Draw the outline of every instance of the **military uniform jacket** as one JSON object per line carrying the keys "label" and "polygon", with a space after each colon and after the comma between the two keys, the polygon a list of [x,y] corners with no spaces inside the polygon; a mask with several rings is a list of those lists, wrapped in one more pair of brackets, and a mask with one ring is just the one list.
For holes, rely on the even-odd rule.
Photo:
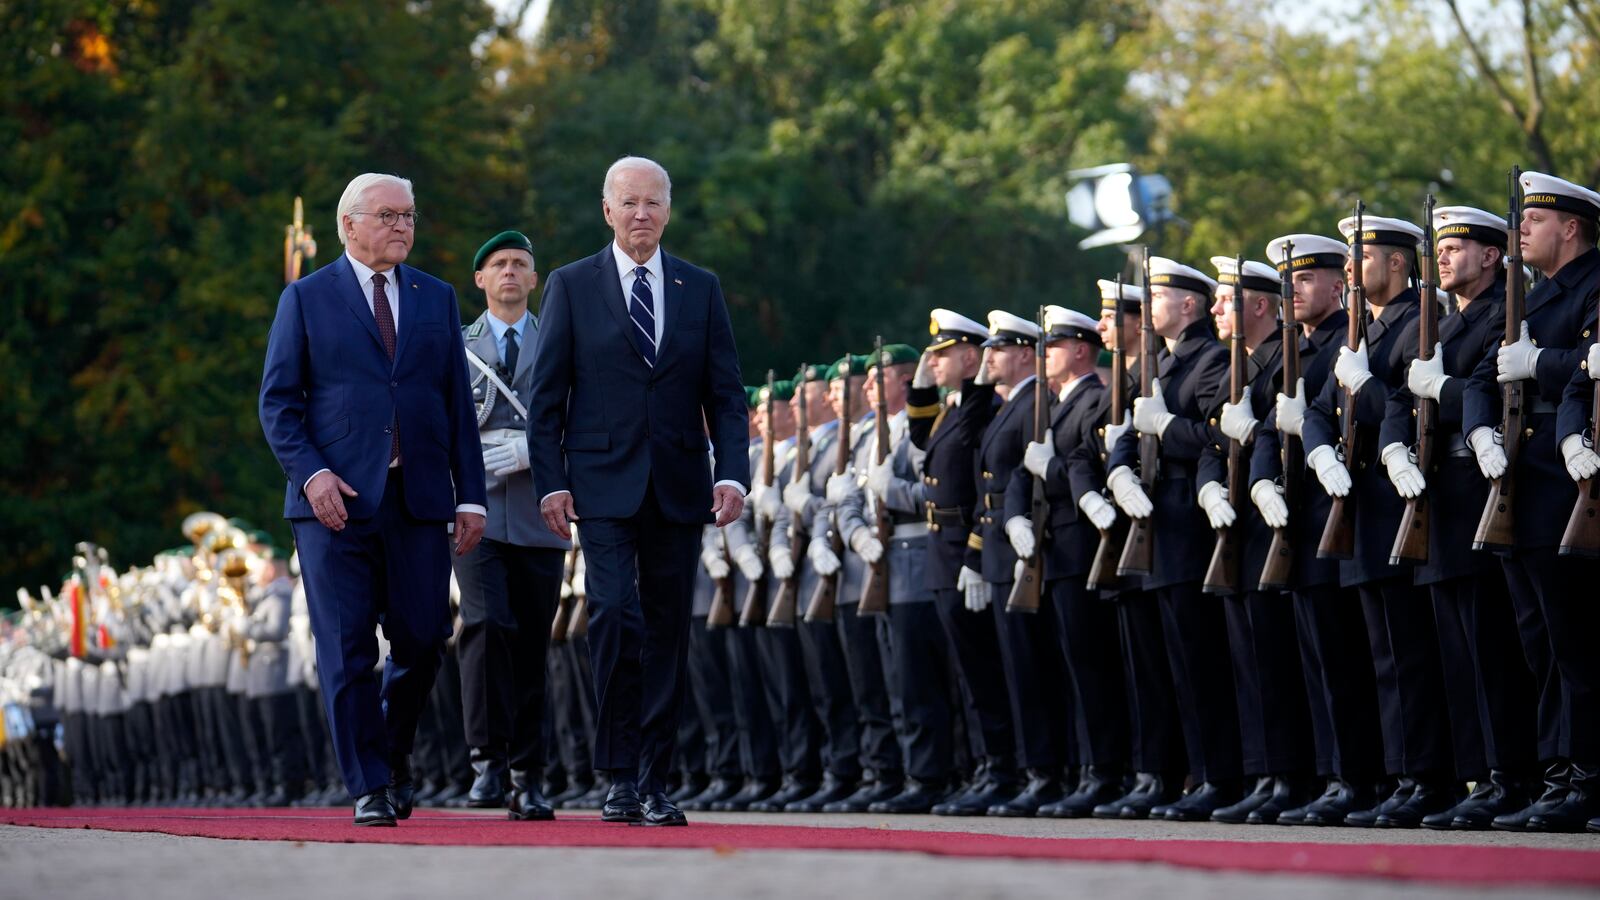
{"label": "military uniform jacket", "polygon": [[968,545],[980,552],[982,565],[979,570],[985,581],[992,583],[1009,583],[1014,581],[1017,556],[1004,529],[1006,518],[1006,496],[1014,470],[1020,470],[1026,444],[1033,439],[1034,396],[1041,385],[1031,376],[1011,392],[985,431],[976,461],[978,498],[972,515],[976,522]]}
{"label": "military uniform jacket", "polygon": [[[571,543],[552,533],[544,523],[540,510],[541,493],[534,484],[530,469],[501,476],[486,471],[487,509],[484,538],[519,546],[570,549]],[[490,314],[486,311],[462,330],[465,347],[496,371],[526,408],[531,397],[532,371],[537,352],[538,319],[530,315],[520,347],[516,371],[508,376],[500,370],[501,361],[494,333],[488,322]],[[491,432],[512,431],[521,434],[526,432],[526,422],[488,377],[468,360],[467,364],[469,381],[477,410],[481,441],[487,446]]]}
{"label": "military uniform jacket", "polygon": [[[1331,500],[1316,480],[1314,474],[1305,469],[1303,455],[1290,461],[1291,471],[1286,477],[1283,464],[1283,441],[1277,423],[1275,406],[1263,417],[1253,442],[1248,484],[1267,479],[1281,485],[1290,477],[1295,483],[1287,498],[1289,509],[1289,528],[1294,555],[1290,577],[1293,588],[1302,590],[1339,582],[1338,561],[1321,559],[1317,556],[1318,544],[1331,507]],[[1301,378],[1305,381],[1307,406],[1332,378],[1332,367],[1347,332],[1348,314],[1341,309],[1333,312],[1308,334],[1302,332],[1299,342]],[[1246,566],[1246,580],[1259,577],[1260,571],[1251,572]],[[1283,358],[1281,345],[1278,366],[1281,381]]]}
{"label": "military uniform jacket", "polygon": [[[1415,323],[1419,314],[1418,293],[1410,287],[1395,297],[1367,327],[1368,362],[1373,377],[1364,385],[1352,404],[1356,425],[1356,446],[1353,459],[1347,450],[1345,462],[1353,483],[1348,501],[1355,504],[1355,534],[1353,559],[1340,561],[1340,583],[1348,587],[1398,576],[1410,577],[1409,566],[1391,566],[1389,559],[1405,504],[1389,481],[1386,468],[1379,462],[1381,428],[1391,392],[1406,382],[1405,335],[1410,329],[1410,346],[1415,347]],[[1344,393],[1336,378],[1328,378],[1314,401],[1308,405],[1303,431],[1304,445],[1307,454],[1320,445],[1338,447],[1344,415],[1353,411],[1345,408]],[[1322,489],[1312,473],[1306,478],[1312,490]]]}
{"label": "military uniform jacket", "polygon": [[[928,552],[928,534],[925,513],[925,489],[919,469],[923,455],[910,441],[908,412],[904,410],[889,417],[890,448],[888,459],[893,475],[883,504],[895,529],[884,550],[889,579],[889,601],[891,606],[933,599],[924,574]],[[855,534],[862,529],[875,528],[879,499],[859,486],[840,505],[847,548]],[[876,462],[877,444],[875,422],[870,439],[865,442],[860,460],[861,470]],[[852,549],[849,556],[859,560]]]}
{"label": "military uniform jacket", "polygon": [[[1046,470],[1044,489],[1049,512],[1040,552],[1044,553],[1044,580],[1082,577],[1087,574],[1099,542],[1099,531],[1081,513],[1077,500],[1084,494],[1101,490],[1105,477],[1100,469],[1093,439],[1106,406],[1108,392],[1095,372],[1078,379],[1063,401],[1056,403],[1050,413],[1050,438],[1056,451]],[[1006,492],[1003,520],[1030,515],[1035,476],[1019,464],[1011,474]]]}
{"label": "military uniform jacket", "polygon": [[290,615],[292,584],[287,578],[280,578],[255,593],[251,612],[242,629],[244,636],[254,642],[250,657],[245,692],[248,697],[266,697],[286,692],[289,688],[289,660],[288,641],[290,634]]}
{"label": "military uniform jacket", "polygon": [[[866,563],[849,546],[848,537],[855,529],[855,523],[845,520],[849,513],[844,504],[833,504],[824,499],[815,520],[813,533],[828,541],[836,528],[844,544],[841,554],[840,584],[837,599],[838,604],[854,604],[859,601],[867,570]],[[850,427],[850,462],[846,473],[855,487],[853,494],[859,495],[861,491],[860,479],[871,461],[870,454],[874,445],[875,413],[869,412]],[[831,464],[836,460],[830,459],[829,478],[832,473]],[[856,516],[861,513],[857,507]]]}
{"label": "military uniform jacket", "polygon": [[[1246,398],[1253,417],[1262,421],[1275,407],[1276,394],[1281,390],[1283,360],[1281,330],[1275,330],[1246,357]],[[1239,586],[1244,591],[1256,590],[1265,563],[1273,534],[1247,494],[1238,498],[1230,497],[1238,512],[1238,517],[1233,527],[1234,539],[1240,550]],[[1227,488],[1228,437],[1220,431],[1217,419],[1212,419],[1213,443],[1204,452],[1199,468],[1198,485],[1215,482]],[[1243,479],[1246,491],[1253,482],[1250,477],[1251,447],[1242,448],[1241,463],[1246,470]],[[1231,390],[1231,355],[1230,368],[1221,389],[1225,395]]]}
{"label": "military uniform jacket", "polygon": [[[1153,505],[1153,570],[1144,580],[1144,589],[1151,590],[1203,579],[1214,545],[1214,533],[1196,501],[1198,463],[1206,447],[1213,443],[1213,428],[1208,424],[1226,398],[1227,349],[1213,338],[1209,321],[1201,319],[1184,330],[1169,352],[1163,351],[1159,358],[1158,373],[1167,410],[1176,416],[1160,439],[1159,469],[1151,498]],[[1138,471],[1140,434],[1131,427],[1112,451],[1107,471],[1123,466]]]}
{"label": "military uniform jacket", "polygon": [[[1485,357],[1495,357],[1504,334],[1504,281],[1498,281],[1459,311],[1441,320],[1438,333],[1443,349],[1444,372],[1451,378],[1444,383],[1439,400],[1431,465],[1425,474],[1430,515],[1428,561],[1415,569],[1416,584],[1425,585],[1463,576],[1486,575],[1499,578],[1499,565],[1492,554],[1471,550],[1477,524],[1485,506],[1489,488],[1461,431],[1464,394],[1468,377]],[[1403,381],[1390,395],[1379,439],[1380,448],[1396,442],[1412,448],[1416,440],[1415,397]],[[1403,372],[1419,354],[1420,314],[1401,337]]]}
{"label": "military uniform jacket", "polygon": [[975,458],[981,437],[1000,406],[992,385],[979,385],[970,380],[964,383],[959,404],[951,406],[940,403],[937,388],[912,388],[908,397],[909,430],[913,444],[923,451],[924,508],[931,523],[926,585],[933,590],[953,590],[962,566],[980,570],[981,554],[967,545],[973,523],[971,513],[978,501]]}
{"label": "military uniform jacket", "polygon": [[[826,481],[832,475],[836,461],[837,443],[840,436],[840,422],[836,419],[813,428],[811,433],[809,467],[804,477],[812,496],[806,505],[802,521],[810,541],[826,540],[830,525],[824,498]],[[819,579],[806,552],[794,558],[798,579],[797,583],[799,610],[803,614]]]}

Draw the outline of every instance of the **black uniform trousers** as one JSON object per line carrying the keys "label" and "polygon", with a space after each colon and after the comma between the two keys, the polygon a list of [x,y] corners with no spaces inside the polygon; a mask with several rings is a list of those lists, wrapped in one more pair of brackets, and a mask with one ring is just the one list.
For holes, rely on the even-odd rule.
{"label": "black uniform trousers", "polygon": [[879,639],[880,616],[858,616],[858,602],[836,605],[835,619],[857,717],[860,766],[878,775],[896,779],[900,777],[904,767],[894,725],[894,716],[886,680],[884,655]]}
{"label": "black uniform trousers", "polygon": [[964,687],[968,722],[975,725],[981,740],[981,755],[993,766],[1006,770],[1015,769],[1017,745],[1006,681],[1000,662],[1000,654],[995,615],[988,611],[974,613],[966,609],[963,594],[952,588],[933,590],[935,607],[942,626],[953,649],[957,672]]}
{"label": "black uniform trousers", "polygon": [[1366,635],[1366,620],[1353,590],[1333,584],[1324,584],[1295,590],[1293,604],[1319,773],[1335,774],[1351,782],[1371,783],[1384,775],[1382,743],[1374,669]]}
{"label": "black uniform trousers", "polygon": [[1178,700],[1178,711],[1191,775],[1200,782],[1225,782],[1242,777],[1239,721],[1225,618],[1220,598],[1204,595],[1199,582],[1183,582],[1156,589],[1171,671]]}
{"label": "black uniform trousers", "polygon": [[[698,715],[683,718],[698,721],[703,750],[699,767],[691,770],[722,778],[736,779],[741,774],[739,732],[732,692],[732,667],[725,638],[729,628],[707,629],[705,616],[695,616],[690,624],[690,692]],[[685,745],[683,749],[686,757],[691,749]]]}
{"label": "black uniform trousers", "polygon": [[462,682],[458,649],[453,641],[446,646],[433,686],[430,690],[424,716],[434,741],[434,777],[439,780],[461,783],[471,778],[469,755],[463,729]]}
{"label": "black uniform trousers", "polygon": [[[861,772],[860,753],[861,735],[846,659],[837,628],[833,622],[810,623],[799,621],[794,625],[799,637],[812,705],[823,730],[822,762],[826,771],[846,780],[859,779]],[[801,597],[809,597],[809,591],[802,590]]]}
{"label": "black uniform trousers", "polygon": [[556,754],[571,783],[588,784],[593,780],[593,762],[591,753],[595,710],[594,689],[588,666],[587,637],[574,637],[555,647],[547,656],[547,673],[549,692],[547,711]]}
{"label": "black uniform trousers", "polygon": [[990,583],[991,599],[1010,709],[1018,742],[1020,764],[1030,769],[1056,773],[1064,766],[1077,764],[1072,693],[1061,688],[1068,683],[1067,670],[1061,654],[1053,603],[1041,602],[1037,613],[1007,612],[1006,607],[1014,582]]}
{"label": "black uniform trousers", "polygon": [[775,723],[779,764],[785,775],[808,780],[816,778],[820,770],[821,730],[813,711],[797,626],[788,628],[758,628],[755,637],[761,660],[770,718]]}
{"label": "black uniform trousers", "polygon": [[1183,771],[1185,755],[1184,737],[1178,719],[1173,680],[1163,632],[1162,613],[1154,593],[1139,591],[1123,591],[1116,597],[1116,611],[1130,712],[1130,733],[1133,766],[1138,772],[1173,776]]}
{"label": "black uniform trousers", "polygon": [[1081,575],[1049,581],[1046,590],[1072,696],[1072,726],[1082,764],[1120,771],[1130,766],[1129,704],[1120,657],[1116,605],[1087,587]]}
{"label": "black uniform trousers", "polygon": [[1502,558],[1525,655],[1537,683],[1542,685],[1539,695],[1539,755],[1542,761],[1565,758],[1588,769],[1600,768],[1600,656],[1592,645],[1600,629],[1600,607],[1594,602],[1593,587],[1600,579],[1600,565],[1590,560],[1561,556],[1554,547],[1519,551]]}
{"label": "black uniform trousers", "polygon": [[[732,708],[736,726],[739,767],[747,778],[774,779],[779,774],[779,751],[766,683],[769,675],[763,668],[761,651],[757,644],[758,629],[735,627],[714,630],[709,633],[713,640],[720,641],[725,649],[728,662]],[[742,580],[736,575],[736,595],[743,596]]]}
{"label": "black uniform trousers", "polygon": [[1292,603],[1288,595],[1275,591],[1252,590],[1223,597],[1223,602],[1232,660],[1241,736],[1243,771],[1250,776],[1308,774],[1316,768],[1311,720]]}
{"label": "black uniform trousers", "polygon": [[895,672],[893,680],[903,710],[899,733],[905,761],[905,775],[925,784],[939,784],[951,777],[955,768],[953,720],[949,685],[953,676],[950,645],[934,601],[927,600],[892,605],[887,619],[887,636],[892,649],[888,655]]}
{"label": "black uniform trousers", "polygon": [[1464,780],[1482,780],[1491,768],[1526,775],[1536,768],[1536,717],[1538,706],[1533,676],[1523,656],[1507,587],[1498,571],[1447,579],[1430,585],[1441,656],[1457,778]]}
{"label": "black uniform trousers", "polygon": [[1413,584],[1410,572],[1358,586],[1376,678],[1385,767],[1389,774],[1415,777],[1442,776],[1453,772],[1447,710],[1432,605]]}

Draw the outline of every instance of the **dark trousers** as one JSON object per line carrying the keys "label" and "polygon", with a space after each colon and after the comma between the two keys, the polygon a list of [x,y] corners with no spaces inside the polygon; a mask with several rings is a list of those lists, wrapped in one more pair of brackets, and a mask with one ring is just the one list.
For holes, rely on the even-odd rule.
{"label": "dark trousers", "polygon": [[125,716],[125,725],[130,761],[135,773],[135,785],[136,799],[146,799],[159,793],[164,783],[162,773],[165,769],[160,756],[161,748],[156,736],[152,704],[148,701],[138,701],[131,704]]}
{"label": "dark trousers", "polygon": [[1366,621],[1353,590],[1329,584],[1301,589],[1293,593],[1296,628],[1300,638],[1302,666],[1310,704],[1319,771],[1336,774],[1352,782],[1371,783],[1384,775],[1382,740],[1374,669],[1366,635]]}
{"label": "dark trousers", "polygon": [[456,645],[447,646],[434,686],[429,695],[427,708],[419,721],[419,734],[423,731],[431,732],[434,751],[434,779],[466,784],[472,777],[468,747],[465,741],[461,669]]}
{"label": "dark trousers", "polygon": [[1520,551],[1502,559],[1527,662],[1541,688],[1539,706],[1539,753],[1541,760],[1568,759],[1590,769],[1600,767],[1600,653],[1595,652],[1594,639],[1600,632],[1600,611],[1593,599],[1594,587],[1600,580],[1600,562],[1558,555],[1554,548]]}
{"label": "dark trousers", "polygon": [[826,771],[846,780],[860,778],[860,730],[845,657],[836,626],[829,622],[811,623],[796,622],[813,710],[823,729],[822,762]]}
{"label": "dark trousers", "polygon": [[975,723],[981,745],[981,754],[990,763],[1004,769],[1016,767],[1017,740],[1001,658],[995,615],[987,610],[977,613],[966,610],[962,593],[951,588],[933,591],[936,611],[954,652],[957,673],[965,689],[968,723]]}
{"label": "dark trousers", "polygon": [[1053,611],[1056,635],[1069,681],[1074,714],[1072,725],[1083,764],[1124,771],[1130,764],[1129,708],[1120,658],[1116,606],[1085,586],[1082,577],[1057,579],[1047,584],[1048,602]]}
{"label": "dark trousers", "polygon": [[1523,657],[1509,594],[1500,571],[1492,571],[1443,581],[1430,586],[1439,641],[1457,778],[1477,781],[1488,775],[1491,768],[1526,774],[1535,768],[1537,696],[1532,675]]}
{"label": "dark trousers", "polygon": [[[438,670],[451,629],[448,596],[450,543],[444,523],[413,518],[405,507],[403,467],[390,470],[377,513],[369,519],[350,519],[342,531],[334,532],[312,519],[292,522],[316,645],[319,685],[327,711],[334,749],[346,787],[356,798],[388,785],[391,758],[410,755],[417,725]],[[374,671],[378,663],[376,629],[380,622],[391,647],[380,688]]]}
{"label": "dark trousers", "polygon": [[270,759],[266,746],[266,729],[258,704],[243,692],[229,695],[237,710],[241,727],[240,736],[243,747],[247,782],[246,790],[263,791],[270,779]]}
{"label": "dark trousers", "polygon": [[1223,601],[1240,725],[1243,773],[1253,776],[1311,773],[1316,768],[1311,723],[1292,603],[1287,593],[1255,590],[1224,597]]}
{"label": "dark trousers", "polygon": [[1185,748],[1175,700],[1176,695],[1164,636],[1160,606],[1154,593],[1128,591],[1120,594],[1116,600],[1120,640],[1131,712],[1130,726],[1133,765],[1137,771],[1171,776],[1183,770]]}
{"label": "dark trousers", "polygon": [[589,619],[588,642],[598,708],[594,751],[595,767],[626,781],[636,779],[643,794],[666,790],[686,683],[686,659],[694,573],[702,525],[669,521],[662,512],[652,487],[648,485],[639,511],[627,518],[585,518],[582,527]]}
{"label": "dark trousers", "polygon": [[899,778],[904,767],[893,721],[894,716],[886,678],[885,661],[878,634],[882,616],[858,616],[858,603],[837,605],[835,619],[857,715],[860,765],[878,775]]}
{"label": "dark trousers", "polygon": [[1453,772],[1449,735],[1449,725],[1432,603],[1411,582],[1410,574],[1360,585],[1359,590],[1375,672],[1386,770],[1391,775],[1440,777]]}
{"label": "dark trousers", "polygon": [[1166,646],[1178,700],[1178,712],[1189,762],[1189,769],[1196,781],[1215,782],[1233,780],[1242,776],[1239,722],[1225,620],[1221,599],[1203,594],[1199,582],[1188,582],[1157,589]]}
{"label": "dark trousers", "polygon": [[270,772],[269,778],[273,784],[292,790],[301,789],[306,777],[304,739],[301,731],[296,696],[291,690],[253,699],[262,725]]}
{"label": "dark trousers", "polygon": [[1071,691],[1061,689],[1068,682],[1057,635],[1053,605],[1042,603],[1036,613],[1007,612],[1005,608],[1013,583],[990,583],[991,601],[1010,710],[1018,743],[1020,763],[1027,768],[1055,773],[1063,766],[1077,763],[1076,754],[1071,753],[1073,712]]}
{"label": "dark trousers", "polygon": [[770,718],[775,722],[779,763],[785,775],[803,778],[815,778],[820,770],[821,728],[815,717],[797,628],[763,628],[756,629],[756,641],[760,651]]}
{"label": "dark trousers", "polygon": [[762,652],[758,646],[758,635],[767,629],[731,627],[707,632],[714,642],[720,642],[726,651],[729,670],[731,701],[737,731],[740,768],[747,777],[769,779],[779,774],[779,749],[772,710],[769,704],[767,682],[772,673],[762,663]]}
{"label": "dark trousers", "polygon": [[108,798],[119,802],[125,802],[131,791],[132,784],[129,752],[124,725],[124,713],[111,713],[92,717],[95,734],[94,742],[96,762],[103,800]]}
{"label": "dark trousers", "polygon": [[592,782],[594,768],[592,754],[595,712],[594,687],[588,663],[587,637],[578,637],[554,647],[548,657],[549,704],[551,727],[561,764],[571,781],[587,784]]}
{"label": "dark trousers", "polygon": [[695,616],[690,625],[690,673],[691,691],[697,715],[684,717],[698,721],[703,742],[701,766],[697,770],[716,777],[736,779],[741,772],[738,724],[732,690],[732,665],[728,651],[726,637],[731,628],[707,629],[705,616]]}
{"label": "dark trousers", "polygon": [[955,766],[953,741],[951,695],[949,690],[951,662],[950,646],[934,602],[925,601],[892,605],[887,620],[887,634],[891,649],[888,655],[895,669],[895,683],[903,712],[898,726],[904,755],[906,774],[923,783],[940,783],[951,777]]}
{"label": "dark trousers", "polygon": [[526,547],[485,539],[470,554],[452,560],[460,592],[461,630],[456,644],[461,671],[464,738],[468,746],[485,757],[509,762],[511,769],[542,773],[545,760],[543,740],[546,662],[551,626],[560,590],[565,552],[561,549]]}
{"label": "dark trousers", "polygon": [[212,686],[202,689],[209,709],[210,737],[226,771],[222,781],[236,791],[250,791],[254,789],[254,780],[245,740],[245,726],[241,716],[240,695],[229,694],[224,686]]}

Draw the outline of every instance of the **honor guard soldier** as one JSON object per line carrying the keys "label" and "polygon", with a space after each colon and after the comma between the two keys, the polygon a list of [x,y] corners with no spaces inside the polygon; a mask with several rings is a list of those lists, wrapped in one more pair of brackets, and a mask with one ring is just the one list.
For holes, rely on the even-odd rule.
{"label": "honor guard soldier", "polygon": [[[1333,375],[1305,414],[1303,434],[1307,464],[1337,507],[1354,504],[1352,554],[1340,563],[1341,584],[1358,590],[1376,675],[1386,770],[1399,781],[1392,793],[1377,806],[1347,815],[1346,825],[1416,827],[1424,816],[1449,809],[1463,798],[1453,778],[1449,731],[1437,637],[1431,605],[1419,598],[1410,566],[1391,563],[1391,553],[1406,505],[1387,473],[1410,464],[1402,447],[1380,447],[1380,428],[1390,393],[1405,384],[1405,334],[1414,330],[1421,303],[1413,282],[1421,228],[1409,222],[1371,215],[1358,222],[1354,215],[1339,222],[1339,231],[1363,253],[1358,260],[1353,252],[1347,271],[1356,295],[1351,307],[1356,314],[1370,313],[1361,345],[1352,350],[1346,342],[1334,362]],[[1354,435],[1355,447],[1341,446],[1345,435]]]}
{"label": "honor guard soldier", "polygon": [[487,240],[474,256],[474,283],[487,297],[488,309],[462,330],[487,478],[487,518],[483,539],[468,555],[452,558],[461,596],[461,626],[457,649],[461,672],[463,718],[474,779],[466,804],[484,808],[508,807],[510,819],[553,819],[553,810],[540,789],[546,757],[544,739],[546,657],[565,556],[572,543],[552,533],[539,514],[540,493],[530,476],[525,414],[531,388],[538,319],[529,311],[529,298],[539,282],[531,241],[518,231],[505,231]]}
{"label": "honor guard soldier", "polygon": [[[1520,341],[1501,348],[1473,371],[1465,392],[1463,430],[1486,479],[1513,478],[1514,545],[1501,557],[1526,656],[1541,691],[1538,716],[1540,760],[1547,766],[1543,795],[1523,810],[1493,819],[1493,827],[1505,830],[1575,831],[1600,812],[1600,673],[1591,641],[1600,628],[1594,604],[1570,586],[1593,583],[1599,573],[1593,560],[1559,552],[1567,517],[1580,496],[1573,479],[1588,472],[1590,450],[1578,436],[1588,428],[1584,384],[1587,346],[1595,340],[1597,294],[1600,290],[1600,250],[1595,249],[1600,193],[1553,176],[1529,172],[1520,177],[1523,210],[1520,239],[1522,261],[1545,277],[1527,293]],[[1521,382],[1525,391],[1520,450],[1510,467],[1496,427],[1503,423],[1501,387]],[[1566,403],[1562,396],[1575,383]]]}
{"label": "honor guard soldier", "polygon": [[[1265,263],[1247,260],[1221,256],[1211,258],[1219,283],[1211,314],[1224,343],[1242,342],[1241,402],[1224,404],[1216,425],[1223,432],[1202,458],[1198,499],[1214,530],[1231,529],[1234,586],[1216,590],[1223,595],[1241,730],[1244,774],[1255,779],[1255,788],[1238,803],[1212,812],[1214,822],[1272,824],[1281,813],[1309,801],[1314,764],[1310,721],[1292,606],[1279,588],[1259,586],[1274,534],[1245,496],[1230,496],[1228,485],[1236,483],[1248,490],[1249,447],[1282,386],[1283,345],[1279,317],[1281,285],[1277,270]],[[1233,333],[1241,316],[1244,330]],[[1239,445],[1237,453],[1229,452],[1234,441]]]}
{"label": "honor guard soldier", "polygon": [[[1151,518],[1153,569],[1144,579],[1144,590],[1156,594],[1194,788],[1178,802],[1153,808],[1149,815],[1181,821],[1206,820],[1212,812],[1240,800],[1240,739],[1225,621],[1220,599],[1202,594],[1202,582],[1213,549],[1214,535],[1197,503],[1197,462],[1214,439],[1210,422],[1223,402],[1228,353],[1215,339],[1208,313],[1215,282],[1196,269],[1160,256],[1149,260],[1150,322],[1164,343],[1151,396],[1134,400],[1133,432],[1124,433],[1112,451],[1108,482],[1121,509],[1133,518]],[[1131,468],[1140,458],[1139,435],[1153,436],[1159,443],[1159,467],[1154,480],[1154,496],[1147,496]]]}
{"label": "honor guard soldier", "polygon": [[[987,327],[948,309],[933,309],[930,324],[931,341],[924,349],[907,401],[911,442],[925,454],[923,475],[925,512],[931,535],[926,576],[944,630],[953,647],[959,674],[965,685],[966,721],[976,725],[971,744],[980,761],[967,787],[931,810],[936,814],[983,815],[991,805],[1007,802],[1018,793],[1015,733],[1000,656],[994,616],[989,610],[973,611],[966,606],[965,588],[980,580],[981,554],[968,545],[978,496],[975,476],[977,446],[999,403],[981,365],[981,346],[989,337]],[[942,400],[941,388],[949,392]]]}

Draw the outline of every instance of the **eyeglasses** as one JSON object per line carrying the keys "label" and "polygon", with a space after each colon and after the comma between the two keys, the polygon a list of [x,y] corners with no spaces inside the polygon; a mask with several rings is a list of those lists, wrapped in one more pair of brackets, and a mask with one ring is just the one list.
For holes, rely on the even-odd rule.
{"label": "eyeglasses", "polygon": [[377,217],[385,227],[393,227],[397,221],[403,219],[408,227],[415,227],[419,217],[415,210],[403,212],[397,212],[386,209],[376,213],[363,211],[357,211],[352,215],[368,215]]}

